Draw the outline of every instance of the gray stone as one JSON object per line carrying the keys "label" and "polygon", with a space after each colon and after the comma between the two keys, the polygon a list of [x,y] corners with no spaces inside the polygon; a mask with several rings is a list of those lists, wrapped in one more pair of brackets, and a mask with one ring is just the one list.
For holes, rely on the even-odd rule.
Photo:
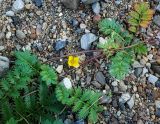
{"label": "gray stone", "polygon": [[70,9],[77,9],[79,5],[80,1],[81,0],[61,0],[61,1],[64,5],[66,7]]}
{"label": "gray stone", "polygon": [[97,2],[93,4],[92,5],[92,9],[95,14],[99,14],[100,12],[100,4],[101,3]]}
{"label": "gray stone", "polygon": [[24,7],[24,2],[21,0],[17,0],[13,3],[12,10],[15,12],[17,12],[23,9]]}
{"label": "gray stone", "polygon": [[0,51],[4,50],[6,48],[4,46],[0,46]]}
{"label": "gray stone", "polygon": [[126,103],[131,97],[129,93],[123,93],[119,99],[119,102],[124,103]]}
{"label": "gray stone", "polygon": [[62,49],[66,46],[66,40],[62,39],[56,41],[55,49],[58,51]]}
{"label": "gray stone", "polygon": [[0,34],[0,40],[6,37],[5,36],[5,35],[2,31]]}
{"label": "gray stone", "polygon": [[98,37],[94,34],[92,33],[87,33],[82,36],[80,42],[81,40],[81,48],[87,50],[90,48],[92,42],[96,41]]}
{"label": "gray stone", "polygon": [[9,59],[7,57],[1,56],[0,57],[0,78],[9,68]]}
{"label": "gray stone", "polygon": [[3,1],[4,0],[0,0],[0,5]]}
{"label": "gray stone", "polygon": [[160,26],[160,16],[158,15],[154,17],[153,22],[158,26]]}
{"label": "gray stone", "polygon": [[134,72],[135,76],[138,77],[140,76],[143,70],[143,68],[136,68]]}
{"label": "gray stone", "polygon": [[160,12],[160,2],[159,4],[156,8],[157,11]]}
{"label": "gray stone", "polygon": [[105,95],[103,96],[102,97],[100,100],[101,105],[102,104],[106,104],[107,102],[107,104],[112,102],[112,101],[111,97]]}
{"label": "gray stone", "polygon": [[105,77],[104,76],[102,72],[97,72],[95,77],[98,82],[102,85],[105,85],[106,83]]}
{"label": "gray stone", "polygon": [[16,32],[16,36],[20,39],[24,39],[26,36],[21,30],[17,30]]}
{"label": "gray stone", "polygon": [[122,80],[121,82],[120,80],[119,84],[118,88],[119,86],[119,91],[124,92],[126,92],[127,88],[127,84],[126,86],[125,84]]}
{"label": "gray stone", "polygon": [[154,86],[157,80],[158,82],[158,77],[154,76],[155,75],[150,74],[148,78],[148,82],[152,83]]}
{"label": "gray stone", "polygon": [[156,108],[160,108],[160,100],[156,100],[155,102]]}
{"label": "gray stone", "polygon": [[7,11],[6,14],[6,16],[10,16],[10,17],[14,16],[14,12],[12,11]]}
{"label": "gray stone", "polygon": [[100,0],[80,0],[85,4],[91,4],[99,1]]}
{"label": "gray stone", "polygon": [[134,104],[135,95],[133,95],[129,101],[128,100],[127,104],[131,110],[133,108]]}
{"label": "gray stone", "polygon": [[111,84],[113,85],[111,86],[115,86],[114,87],[118,85],[118,82],[117,81],[113,81]]}

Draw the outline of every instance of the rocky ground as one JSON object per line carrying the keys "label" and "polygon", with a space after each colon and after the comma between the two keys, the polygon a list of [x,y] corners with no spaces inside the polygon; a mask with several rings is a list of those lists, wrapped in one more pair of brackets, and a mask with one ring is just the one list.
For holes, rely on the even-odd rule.
{"label": "rocky ground", "polygon": [[[113,18],[126,25],[126,18],[127,12],[129,12],[133,3],[138,0],[98,0],[83,0],[79,4],[79,0],[43,0],[45,1],[37,0],[0,0],[0,73],[2,73],[4,68],[9,68],[9,61],[6,57],[11,58],[12,53],[16,50],[29,50],[37,54],[40,60],[53,66],[59,74],[59,79],[65,82],[71,82],[73,86],[77,86],[86,87],[101,91],[105,94],[112,93],[112,96],[104,97],[101,101],[104,105],[105,110],[100,116],[99,123],[106,124],[160,124],[160,47],[160,0],[149,0],[152,9],[156,10],[153,21],[149,27],[140,31],[148,45],[148,55],[141,57],[137,56],[137,61],[132,65],[132,69],[124,81],[119,81],[110,77],[107,70],[108,64],[106,58],[98,58],[94,60],[89,60],[100,53],[96,52],[78,55],[83,63],[78,69],[69,68],[66,63],[68,58],[58,57],[88,49],[95,49],[98,42],[102,41],[105,37],[101,36],[97,27],[97,22],[103,18]],[[65,124],[71,124],[73,116],[74,115],[70,114],[66,117]],[[78,121],[74,120],[78,124],[84,124],[85,120]]]}

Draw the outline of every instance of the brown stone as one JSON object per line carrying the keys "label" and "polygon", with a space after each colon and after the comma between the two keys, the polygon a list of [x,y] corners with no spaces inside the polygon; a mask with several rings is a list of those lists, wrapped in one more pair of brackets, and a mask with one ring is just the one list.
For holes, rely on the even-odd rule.
{"label": "brown stone", "polygon": [[36,29],[32,27],[31,29],[31,33],[30,38],[32,39],[36,39],[37,38]]}

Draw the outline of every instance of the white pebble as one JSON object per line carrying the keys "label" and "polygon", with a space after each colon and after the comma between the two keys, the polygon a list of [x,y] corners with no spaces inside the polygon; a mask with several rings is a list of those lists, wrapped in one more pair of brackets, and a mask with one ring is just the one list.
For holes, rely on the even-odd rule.
{"label": "white pebble", "polygon": [[14,12],[12,11],[7,11],[6,14],[6,16],[14,16]]}
{"label": "white pebble", "polygon": [[13,3],[12,10],[15,12],[17,12],[23,9],[24,7],[24,2],[21,0],[17,0]]}
{"label": "white pebble", "polygon": [[72,84],[69,78],[65,77],[67,78],[64,78],[62,82],[67,89],[71,89],[72,88]]}

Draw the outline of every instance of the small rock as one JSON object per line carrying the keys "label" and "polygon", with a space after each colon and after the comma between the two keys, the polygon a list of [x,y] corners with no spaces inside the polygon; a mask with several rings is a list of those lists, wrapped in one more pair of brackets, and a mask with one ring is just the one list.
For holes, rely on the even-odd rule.
{"label": "small rock", "polygon": [[127,84],[126,86],[125,84],[122,80],[121,82],[120,80],[119,84],[118,88],[119,86],[119,91],[124,92],[126,92],[127,88]]}
{"label": "small rock", "polygon": [[150,54],[146,57],[150,60],[154,59],[153,58],[153,54]]}
{"label": "small rock", "polygon": [[12,10],[15,12],[17,12],[23,9],[24,7],[24,2],[21,0],[17,0],[13,3]]}
{"label": "small rock", "polygon": [[33,1],[37,7],[42,7],[43,1],[41,0],[33,0]]}
{"label": "small rock", "polygon": [[131,97],[129,93],[123,93],[119,99],[119,102],[126,103]]}
{"label": "small rock", "polygon": [[4,50],[6,48],[4,46],[0,46],[0,51]]}
{"label": "small rock", "polygon": [[100,12],[100,4],[101,3],[97,2],[93,4],[92,5],[92,9],[93,11],[97,16]]}
{"label": "small rock", "polygon": [[160,2],[159,4],[156,8],[157,11],[160,12]]}
{"label": "small rock", "polygon": [[150,74],[148,78],[148,82],[152,83],[154,86],[157,80],[158,82],[158,78],[155,76],[151,74]]}
{"label": "small rock", "polygon": [[57,40],[56,43],[55,47],[56,51],[58,51],[62,49],[66,46],[66,40]]}
{"label": "small rock", "polygon": [[72,120],[68,119],[67,118],[64,122],[64,124],[73,124]]}
{"label": "small rock", "polygon": [[92,81],[91,84],[97,88],[101,88],[101,84],[96,81]]}
{"label": "small rock", "polygon": [[13,21],[12,23],[16,26],[21,24],[21,18],[20,20],[19,16],[13,16],[11,17]]}
{"label": "small rock", "polygon": [[43,47],[41,43],[36,43],[36,47],[39,49],[37,50],[41,52],[42,50],[43,52]]}
{"label": "small rock", "polygon": [[160,88],[160,80],[158,80],[157,82],[156,80],[155,86],[159,88]]}
{"label": "small rock", "polygon": [[156,100],[155,102],[156,108],[160,108],[160,100]]}
{"label": "small rock", "polygon": [[61,0],[61,1],[64,5],[66,7],[70,9],[74,9],[74,10],[78,8],[80,1],[81,0]]}
{"label": "small rock", "polygon": [[159,119],[160,117],[160,108],[157,108],[156,111],[156,115]]}
{"label": "small rock", "polygon": [[59,74],[62,73],[63,69],[63,65],[58,65],[58,68],[57,66],[56,70]]}
{"label": "small rock", "polygon": [[160,26],[160,16],[158,15],[159,16],[154,16],[153,22],[158,26]]}
{"label": "small rock", "polygon": [[111,97],[105,95],[103,96],[102,97],[100,100],[101,105],[102,104],[106,104],[107,103],[108,104],[109,102],[110,104],[112,100]]}
{"label": "small rock", "polygon": [[0,34],[0,40],[4,39],[5,37],[5,35],[2,31]]}
{"label": "small rock", "polygon": [[143,67],[138,61],[134,61],[133,65],[132,63],[133,68],[136,68]]}
{"label": "small rock", "polygon": [[84,34],[81,38],[81,48],[87,50],[90,48],[92,42],[93,42],[97,40],[97,36],[95,34],[91,33],[88,33]]}
{"label": "small rock", "polygon": [[127,104],[131,110],[133,108],[134,104],[135,95],[133,95],[129,101],[128,100]]}
{"label": "small rock", "polygon": [[19,39],[23,39],[27,36],[20,30],[16,30],[16,35]]}
{"label": "small rock", "polygon": [[101,19],[101,15],[94,15],[93,18],[93,22],[98,23]]}
{"label": "small rock", "polygon": [[122,0],[115,0],[115,4],[119,5],[120,3],[121,5]]}
{"label": "small rock", "polygon": [[120,104],[118,104],[121,111],[124,111],[125,109],[125,107],[124,103],[120,102],[118,103]]}
{"label": "small rock", "polygon": [[91,4],[99,1],[100,0],[80,0],[85,4]]}
{"label": "small rock", "polygon": [[75,124],[85,124],[85,122],[82,118],[82,120],[79,120],[74,123]]}
{"label": "small rock", "polygon": [[71,22],[72,26],[76,27],[77,25],[78,27],[79,23],[76,19],[72,19]]}
{"label": "small rock", "polygon": [[148,74],[148,69],[145,67],[144,66],[142,74],[144,76],[147,72]]}
{"label": "small rock", "polygon": [[6,34],[6,38],[9,39],[11,39],[9,38],[13,35],[12,34],[11,32],[7,32]]}
{"label": "small rock", "polygon": [[96,79],[101,85],[105,85],[106,83],[105,77],[102,72],[97,72],[95,77]]}
{"label": "small rock", "polygon": [[7,57],[1,56],[0,57],[0,78],[9,68],[9,59]]}
{"label": "small rock", "polygon": [[4,0],[0,0],[0,5],[3,1]]}
{"label": "small rock", "polygon": [[14,12],[12,11],[7,11],[6,14],[6,16],[14,16]]}
{"label": "small rock", "polygon": [[35,40],[37,38],[36,29],[35,28],[31,28],[31,33],[30,38]]}
{"label": "small rock", "polygon": [[118,103],[116,99],[112,100],[112,105],[115,109],[116,108],[118,107]]}
{"label": "small rock", "polygon": [[71,89],[72,88],[72,84],[69,78],[65,77],[67,78],[64,78],[62,82],[67,89]]}
{"label": "small rock", "polygon": [[111,84],[113,85],[111,86],[115,86],[114,87],[118,85],[118,82],[117,81],[113,81]]}
{"label": "small rock", "polygon": [[141,74],[143,70],[142,68],[136,68],[134,71],[135,76],[138,78]]}
{"label": "small rock", "polygon": [[137,124],[144,124],[142,120],[140,118],[137,122]]}
{"label": "small rock", "polygon": [[156,63],[152,63],[151,65],[151,69],[152,69],[154,73],[156,73],[160,75],[160,65],[159,65]]}
{"label": "small rock", "polygon": [[80,26],[81,29],[85,29],[87,26],[85,24],[81,23]]}

